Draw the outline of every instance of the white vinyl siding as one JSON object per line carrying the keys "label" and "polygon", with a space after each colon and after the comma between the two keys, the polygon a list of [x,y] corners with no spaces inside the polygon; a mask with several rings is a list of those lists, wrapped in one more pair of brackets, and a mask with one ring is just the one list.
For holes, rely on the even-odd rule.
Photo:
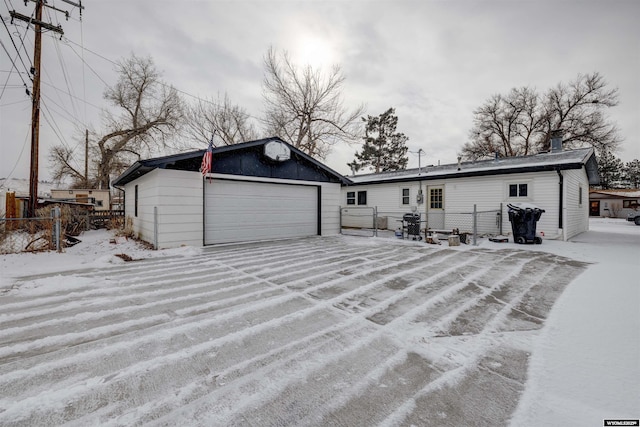
{"label": "white vinyl siding", "polygon": [[[367,206],[371,208],[376,207],[378,217],[387,217],[387,229],[394,230],[402,225],[402,218],[404,214],[411,213],[413,208],[424,217],[425,203],[417,204],[415,196],[419,192],[420,186],[418,182],[410,182],[406,183],[395,183],[383,184],[361,185],[350,187],[343,187],[342,191],[345,196],[349,192],[367,191]],[[372,227],[372,209],[357,209],[357,206],[349,205],[343,205],[344,221],[343,225],[353,227]],[[408,205],[403,205],[403,189],[408,189],[410,196]],[[421,188],[425,191],[424,182]],[[345,208],[348,212],[344,212]]]}
{"label": "white vinyl siding", "polygon": [[[558,227],[559,204],[558,177],[555,171],[522,173],[499,176],[488,176],[450,179],[445,188],[445,212],[471,212],[475,203],[478,211],[484,211],[498,209],[502,203],[502,226],[504,234],[511,233],[511,226],[507,213],[507,203],[524,202],[531,203],[545,210],[537,225],[537,231],[544,231],[545,235],[553,237],[560,237]],[[528,183],[528,198],[520,200],[509,198],[509,183]],[[448,228],[452,224],[445,224]]]}
{"label": "white vinyl siding", "polygon": [[135,205],[135,197],[126,197],[125,215],[133,220],[133,230],[136,236],[143,240],[153,244],[156,236],[156,228],[154,208],[157,212],[157,244],[159,249],[177,247],[184,245],[202,246],[202,177],[199,173],[164,169],[155,169],[142,177],[125,186],[126,194],[133,196],[135,192],[135,187],[138,186],[138,215],[134,217]]}
{"label": "white vinyl siding", "polygon": [[[507,213],[507,203],[522,201],[534,204],[545,210],[537,224],[537,230],[544,232],[546,237],[555,238],[564,238],[559,227],[559,176],[554,170],[503,175],[432,180],[422,182],[422,187],[425,192],[425,203],[417,206],[417,211],[424,219],[431,202],[430,193],[425,188],[443,187],[443,207],[445,214],[444,230],[460,226],[454,223],[456,218],[452,216],[447,217],[445,213],[471,213],[475,203],[478,211],[483,211],[499,209],[502,203],[502,227],[505,234],[512,232]],[[368,206],[377,207],[379,216],[388,216],[388,228],[392,229],[397,228],[404,213],[411,212],[407,207],[397,207],[398,196],[402,188],[410,188],[413,194],[417,193],[420,186],[419,182],[363,185],[345,187],[344,191],[357,191],[366,190],[368,194]],[[579,230],[585,231],[587,227],[588,203],[583,203],[578,217],[573,213],[566,212],[567,218],[581,218],[574,230],[569,230],[569,236]],[[527,197],[518,200],[509,197],[509,183],[527,183]],[[565,171],[565,188],[574,176],[582,182],[585,189],[589,187],[584,170]],[[573,186],[564,193],[572,192],[577,207],[577,186]],[[565,209],[575,209],[567,206],[565,200]],[[565,199],[570,196],[565,193]]]}
{"label": "white vinyl siding", "polygon": [[585,200],[585,196],[583,193],[583,203],[579,204],[579,195],[580,189],[588,188],[588,181],[584,169],[580,170],[563,170],[565,192],[564,199],[565,219],[564,228],[565,239],[568,239],[580,233],[588,230],[589,205]]}

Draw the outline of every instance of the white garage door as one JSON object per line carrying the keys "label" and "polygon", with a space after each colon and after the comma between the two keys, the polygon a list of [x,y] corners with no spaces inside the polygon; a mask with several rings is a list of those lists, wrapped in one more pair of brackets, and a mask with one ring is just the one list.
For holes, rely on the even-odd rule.
{"label": "white garage door", "polygon": [[309,236],[318,234],[318,187],[312,186],[225,180],[205,180],[205,244],[211,244]]}

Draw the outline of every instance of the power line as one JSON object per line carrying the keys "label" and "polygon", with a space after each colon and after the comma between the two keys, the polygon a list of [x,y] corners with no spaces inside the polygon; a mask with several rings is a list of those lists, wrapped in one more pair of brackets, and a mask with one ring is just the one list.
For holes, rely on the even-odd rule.
{"label": "power line", "polygon": [[75,115],[77,115],[76,104],[74,101],[75,95],[74,93],[72,97],[73,89],[69,82],[67,67],[62,54],[60,50],[60,46],[58,42],[57,38],[53,37],[54,44],[56,51],[57,56],[60,63],[63,76],[65,84],[67,88],[72,109]]}
{"label": "power line", "polygon": [[42,83],[47,86],[52,88],[64,94],[74,98],[75,99],[81,101],[85,104],[93,107],[99,110],[101,110],[102,107],[96,105],[90,102],[82,100],[82,99],[76,96],[64,91],[64,90],[50,83],[46,82],[43,81]]}
{"label": "power line", "polygon": [[[27,95],[30,96],[29,88],[17,66],[15,62],[15,58],[12,58],[4,43],[0,39],[0,43],[10,60],[13,66],[24,85]],[[21,55],[9,30],[4,19],[0,15],[0,20],[2,20],[3,24],[16,51],[16,55],[20,60],[28,75],[29,70],[25,65]],[[3,86],[2,92],[0,94],[0,100],[4,94],[6,87],[11,76],[10,72]]]}
{"label": "power line", "polygon": [[[39,160],[39,138],[40,100],[41,64],[42,40],[42,29],[53,31],[64,34],[61,26],[55,26],[49,23],[42,21],[42,14],[45,4],[45,0],[34,0],[36,5],[35,8],[35,19],[18,13],[14,10],[9,12],[12,18],[27,22],[29,25],[34,23],[34,30],[35,38],[34,45],[33,86],[32,90],[33,94],[31,129],[31,156],[30,169],[29,192],[29,200],[27,208],[28,216],[34,216],[37,206],[37,196]],[[72,3],[71,0],[64,1],[81,8],[83,6]],[[53,6],[46,5],[49,9]],[[68,16],[68,11],[64,13]],[[48,122],[48,117],[44,117]]]}
{"label": "power line", "polygon": [[5,104],[0,104],[0,107],[4,107],[18,104],[26,102],[29,102],[29,100],[25,99],[22,100],[13,102]]}
{"label": "power line", "polygon": [[[84,60],[84,56],[79,55],[72,46],[71,46],[67,44],[67,45],[76,56],[81,59],[82,63],[88,67],[98,79],[100,79],[104,85],[108,87],[110,86],[92,67]],[[113,63],[114,62],[110,60],[87,49],[80,46],[82,50],[86,50],[92,53],[101,58]],[[70,43],[75,45],[78,46],[77,44],[66,38],[63,39],[63,40]]]}
{"label": "power line", "polygon": [[[162,86],[175,89],[178,92],[189,97],[197,100],[220,108],[225,107],[220,104],[207,99],[204,99],[197,95],[192,94],[182,90],[170,84],[159,81],[158,83]],[[75,45],[88,52],[118,67],[119,63],[108,58],[85,47],[81,46],[69,39],[63,36],[63,40],[71,44]],[[110,85],[101,78],[91,67],[88,63],[84,62],[89,68],[105,85],[105,86],[109,87]],[[246,116],[260,121],[260,118],[247,113],[246,112]],[[70,47],[75,54],[80,57],[76,51]]]}
{"label": "power line", "polygon": [[11,171],[6,178],[9,179],[12,175],[16,169],[24,152],[24,150],[26,146],[29,139],[29,131],[27,131],[23,145],[17,160],[16,161]]}
{"label": "power line", "polygon": [[[25,65],[19,50],[14,41],[13,36],[10,31],[5,21],[5,18],[0,15],[0,19],[2,20],[4,27],[6,30],[13,45],[17,55],[26,71],[29,72],[30,68]],[[15,67],[17,71],[17,68],[14,63],[14,67]],[[32,19],[32,17],[29,18]],[[13,59],[12,62],[14,62]]]}

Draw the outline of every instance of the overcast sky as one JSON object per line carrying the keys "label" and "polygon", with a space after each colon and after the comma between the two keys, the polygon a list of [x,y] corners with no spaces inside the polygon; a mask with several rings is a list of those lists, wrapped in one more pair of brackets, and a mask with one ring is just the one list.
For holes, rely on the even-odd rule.
{"label": "overcast sky", "polygon": [[[132,54],[152,57],[164,80],[187,94],[208,98],[224,94],[254,117],[262,117],[263,58],[269,47],[288,51],[294,62],[327,69],[334,64],[340,64],[346,77],[343,93],[345,106],[367,105],[367,114],[378,115],[393,106],[399,119],[398,130],[407,134],[410,152],[423,148],[422,164],[453,163],[472,126],[473,111],[494,93],[505,93],[513,87],[529,86],[543,92],[560,82],[568,82],[581,73],[600,72],[611,86],[619,89],[621,104],[608,112],[625,139],[619,157],[625,162],[640,156],[640,0],[585,1],[577,0],[532,1],[508,0],[337,1],[245,1],[85,0],[81,22],[78,10],[59,0],[49,0],[48,4],[71,12],[68,22],[61,13],[45,12],[45,21],[62,24],[65,34],[62,39],[48,32],[43,39],[43,116],[41,120],[40,179],[49,179],[47,155],[51,146],[63,143],[83,153],[85,143],[79,138],[84,127],[100,129],[99,109],[108,106],[101,97],[106,85],[117,81],[112,62]],[[4,0],[0,13],[19,48],[24,37],[25,50],[18,59],[6,28],[0,26],[0,85],[1,142],[0,177],[29,178],[29,136],[31,107],[22,82],[30,83],[24,71],[32,57],[33,31],[25,31],[25,23],[10,24],[9,9],[30,16],[35,3],[18,0]],[[341,173],[349,173],[346,163],[352,160],[358,146],[336,147],[324,163]],[[410,154],[409,167],[418,167],[418,155]],[[13,68],[12,59],[23,73],[20,77]]]}

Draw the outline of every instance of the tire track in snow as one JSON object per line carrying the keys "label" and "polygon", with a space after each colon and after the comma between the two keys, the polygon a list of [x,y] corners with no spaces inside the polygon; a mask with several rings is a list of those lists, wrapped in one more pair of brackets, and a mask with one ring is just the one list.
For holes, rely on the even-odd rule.
{"label": "tire track in snow", "polygon": [[[578,269],[572,273],[563,274],[562,269],[549,255],[537,253],[538,260],[547,261],[547,265],[540,266],[538,261],[538,272],[531,278],[521,273],[520,279],[528,278],[526,284],[510,291],[510,301],[497,310],[490,310],[492,316],[485,316],[483,327],[478,333],[460,338],[466,341],[471,340],[472,344],[467,343],[464,348],[471,348],[472,352],[466,355],[462,365],[447,372],[439,379],[428,385],[389,417],[382,425],[434,425],[458,426],[470,419],[477,420],[482,425],[505,425],[515,409],[526,380],[526,369],[528,364],[529,352],[511,346],[509,338],[500,332],[506,323],[514,305],[519,303],[530,290],[541,284],[557,279],[559,274],[569,281],[579,273]],[[441,323],[450,323],[450,319],[443,319]],[[471,310],[476,311],[477,305],[472,305]],[[524,267],[532,267],[529,261]],[[459,402],[452,407],[451,401]]]}
{"label": "tire track in snow", "polygon": [[[500,312],[485,318],[485,326],[477,335],[457,338],[479,341],[461,365],[443,363],[395,335],[401,327],[421,324],[422,332],[428,324],[453,325],[458,315],[476,307],[481,296],[500,290],[501,280],[493,282],[477,268],[479,259],[488,265],[496,264],[508,278],[516,275],[531,253],[512,255],[517,262],[507,264],[496,251],[447,252],[396,245],[388,255],[380,251],[360,253],[361,247],[352,252],[361,264],[349,269],[327,252],[325,265],[305,277],[286,273],[296,268],[295,255],[289,265],[257,265],[252,259],[226,266],[244,280],[270,290],[283,292],[260,301],[260,292],[252,292],[237,309],[223,309],[225,301],[220,294],[210,294],[211,301],[178,300],[167,323],[68,348],[22,362],[0,363],[0,425],[18,422],[82,425],[104,423],[127,425],[142,423],[160,424],[225,425],[269,424],[292,425],[372,425],[367,422],[395,425],[420,419],[416,408],[430,401],[451,403],[450,397],[463,394],[456,384],[466,384],[469,397],[481,401],[492,383],[502,388],[505,398],[514,398],[526,376],[526,352],[508,347],[494,335],[512,320],[513,313],[526,312],[528,316],[547,315],[530,309],[540,303],[548,310],[561,290],[548,296],[541,281],[523,292],[513,292]],[[445,257],[455,268],[463,260],[473,266],[463,279],[441,283],[438,292],[423,293],[431,278],[435,289],[438,276],[422,277]],[[365,319],[385,310],[393,315],[379,326]],[[147,293],[139,299],[145,304],[171,304],[171,292],[150,303]],[[325,242],[328,248],[348,245],[343,238]],[[457,316],[443,316],[446,302],[452,303]],[[511,414],[508,404],[497,409]],[[457,420],[453,410],[447,425]],[[312,246],[321,247],[319,238]]]}
{"label": "tire track in snow", "polygon": [[[173,276],[168,276],[158,273],[157,278],[161,276],[162,280],[146,278],[142,280],[130,281],[134,285],[126,286],[122,282],[118,282],[118,288],[107,291],[99,289],[80,293],[72,293],[66,296],[37,298],[30,299],[28,303],[8,303],[4,308],[5,313],[0,314],[0,326],[5,322],[20,320],[42,314],[48,316],[56,311],[64,316],[66,307],[76,308],[79,302],[83,300],[91,300],[91,306],[99,306],[95,301],[95,296],[101,295],[109,297],[109,302],[120,301],[125,301],[130,298],[145,298],[149,295],[167,293],[174,293],[178,294],[187,290],[191,291],[197,288],[206,286],[206,282],[198,282],[194,285],[186,285],[176,290],[176,285],[180,283],[194,283],[194,278],[211,278],[239,273],[244,275],[244,271],[225,265],[221,266],[216,260],[213,270],[209,267],[204,267],[189,271],[189,277],[185,277],[186,271],[182,270],[181,274]],[[289,265],[277,267],[268,267],[261,270],[271,274],[288,269]],[[317,257],[309,263],[322,263],[328,261],[336,261],[332,255],[328,257]],[[27,311],[26,308],[41,306],[40,311]],[[167,290],[163,291],[157,288],[162,283]],[[60,301],[66,301],[70,299],[74,300],[65,304],[59,304]],[[330,262],[325,266],[331,266],[334,262]],[[176,281],[171,277],[181,278]],[[346,262],[341,258],[339,262]],[[172,270],[171,265],[166,268]],[[146,291],[146,289],[153,289],[153,291]],[[151,283],[146,285],[140,283]]]}

